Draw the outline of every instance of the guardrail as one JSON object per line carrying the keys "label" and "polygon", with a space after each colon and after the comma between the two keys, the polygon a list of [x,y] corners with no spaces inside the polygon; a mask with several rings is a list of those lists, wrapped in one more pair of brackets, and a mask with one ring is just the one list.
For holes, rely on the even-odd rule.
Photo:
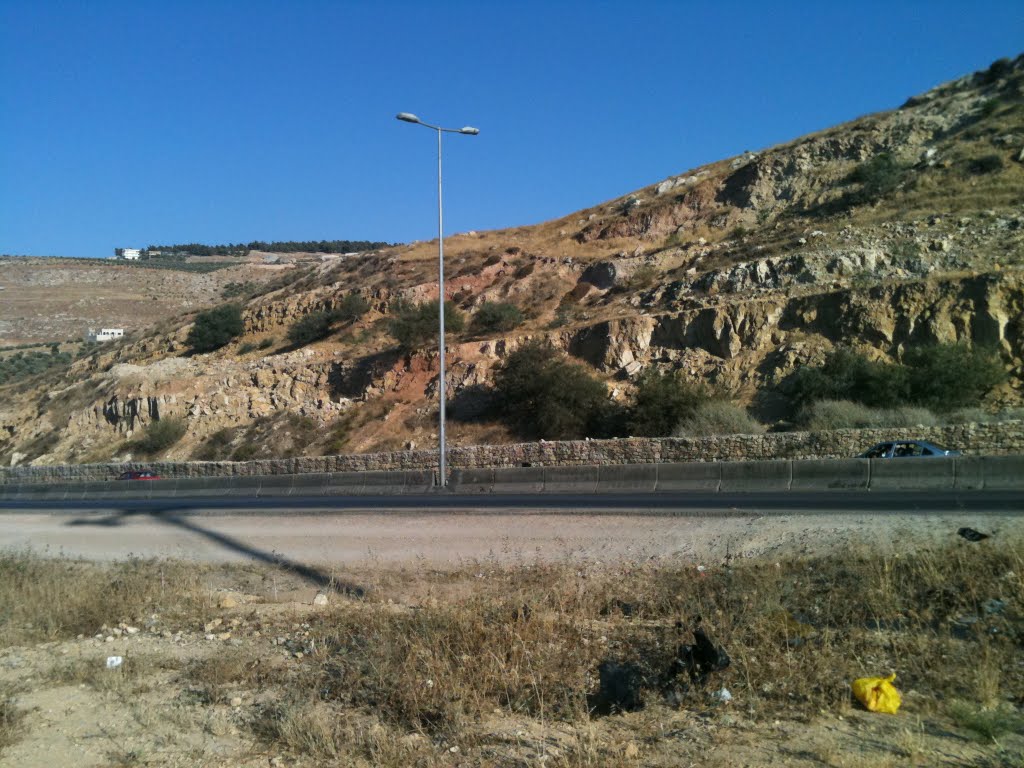
{"label": "guardrail", "polygon": [[[941,459],[893,459],[787,460],[701,463],[457,469],[452,472],[448,489],[457,494],[604,493],[815,491],[840,490],[1024,490],[1024,455]],[[60,484],[14,484],[0,486],[0,501],[63,501],[173,498],[327,496],[421,494],[437,490],[434,472],[421,470],[192,478],[149,481],[95,481]]]}

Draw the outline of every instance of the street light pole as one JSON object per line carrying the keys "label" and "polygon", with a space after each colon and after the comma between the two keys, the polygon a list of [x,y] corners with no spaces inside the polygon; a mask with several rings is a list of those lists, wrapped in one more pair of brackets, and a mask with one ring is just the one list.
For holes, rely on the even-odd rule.
{"label": "street light pole", "polygon": [[442,133],[458,133],[466,135],[477,135],[479,130],[468,125],[460,129],[445,128],[422,122],[416,115],[409,113],[400,113],[395,117],[401,121],[417,124],[436,131],[437,136],[438,192],[438,250],[439,272],[439,356],[440,360],[439,381],[439,483],[442,488],[447,487],[446,450],[446,362],[444,309],[445,309],[442,186]]}

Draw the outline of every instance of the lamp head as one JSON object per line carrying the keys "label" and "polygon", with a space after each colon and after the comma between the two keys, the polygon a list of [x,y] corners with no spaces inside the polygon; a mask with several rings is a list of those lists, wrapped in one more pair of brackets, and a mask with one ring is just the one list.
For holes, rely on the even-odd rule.
{"label": "lamp head", "polygon": [[420,119],[415,115],[411,113],[403,112],[397,114],[396,117],[398,120],[407,122],[412,123],[420,123]]}
{"label": "lamp head", "polygon": [[473,135],[479,135],[479,129],[467,126],[462,128],[458,131],[462,134]]}

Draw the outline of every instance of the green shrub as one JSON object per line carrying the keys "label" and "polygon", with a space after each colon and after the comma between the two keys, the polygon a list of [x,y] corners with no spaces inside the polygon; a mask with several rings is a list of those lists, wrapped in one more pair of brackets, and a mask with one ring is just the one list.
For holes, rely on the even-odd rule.
{"label": "green shrub", "polygon": [[871,361],[862,355],[849,349],[839,348],[828,354],[823,365],[819,367],[804,367],[797,370],[789,379],[790,394],[799,406],[822,400],[849,400],[872,406],[882,406],[906,402],[909,396],[909,373],[901,366]]}
{"label": "green shrub", "polygon": [[991,85],[1012,74],[1014,69],[1012,61],[1008,58],[1001,58],[993,62],[987,70],[980,74],[979,78],[982,85]]}
{"label": "green shrub", "polygon": [[996,98],[992,98],[985,101],[979,109],[979,112],[982,117],[987,117],[992,115],[997,110],[1000,105],[1000,100]]}
{"label": "green shrub", "polygon": [[275,344],[275,340],[273,337],[262,340],[258,346],[259,350],[265,350],[271,348]]}
{"label": "green shrub", "polygon": [[235,449],[230,459],[237,462],[253,460],[259,452],[257,447],[251,443],[243,443],[242,445]]}
{"label": "green shrub", "polygon": [[234,298],[254,293],[260,288],[256,283],[249,281],[243,282],[230,282],[225,285],[221,292],[221,297],[227,299]]}
{"label": "green shrub", "polygon": [[954,410],[945,415],[945,423],[953,425],[971,423],[999,423],[1009,421],[1024,420],[1024,408],[1008,408],[995,413],[990,413],[979,407],[968,407]]}
{"label": "green shrub", "polygon": [[218,461],[227,458],[230,454],[230,446],[235,434],[235,429],[229,428],[224,428],[212,434],[198,450],[193,455],[193,459],[201,461]]}
{"label": "green shrub", "polygon": [[[397,314],[389,324],[389,331],[404,351],[414,351],[422,349],[437,342],[439,331],[439,302],[435,300],[417,305],[399,305]],[[446,332],[459,333],[465,328],[465,316],[451,302],[445,301],[444,313]]]}
{"label": "green shrub", "polygon": [[857,166],[846,178],[847,183],[858,183],[862,185],[865,191],[880,194],[895,188],[902,178],[903,166],[889,153],[881,153]]}
{"label": "green shrub", "polygon": [[871,361],[852,350],[840,348],[829,354],[822,366],[799,368],[787,381],[790,396],[798,407],[805,408],[819,401],[848,401],[875,408],[890,408],[907,405],[921,406],[940,412],[977,405],[991,389],[1006,380],[1006,373],[997,356],[991,351],[960,344],[917,347],[908,352],[902,365]]}
{"label": "green shrub", "polygon": [[69,352],[54,351],[56,344],[46,352],[33,350],[26,352],[20,350],[9,356],[0,358],[0,385],[13,381],[18,381],[26,377],[40,373],[49,369],[65,367],[70,364],[72,358]]}
{"label": "green shrub", "polygon": [[1004,165],[1003,158],[997,154],[988,154],[973,160],[969,163],[967,168],[969,173],[975,175],[982,175],[999,171],[1003,169]]}
{"label": "green shrub", "polygon": [[514,279],[522,279],[530,275],[534,272],[536,264],[532,260],[519,265],[513,275]]}
{"label": "green shrub", "polygon": [[938,345],[913,348],[906,356],[904,361],[909,370],[910,401],[944,412],[957,408],[977,405],[990,390],[1006,380],[1006,373],[997,356],[992,352],[982,348],[957,345]]}
{"label": "green shrub", "polygon": [[744,434],[762,434],[766,428],[748,413],[745,409],[727,401],[712,401],[700,404],[690,416],[684,417],[672,434],[679,437],[697,437],[713,435]]}
{"label": "green shrub", "polygon": [[337,420],[329,429],[322,451],[322,455],[337,455],[343,453],[352,430],[354,420],[353,415],[350,411]]}
{"label": "green shrub", "polygon": [[653,369],[648,369],[637,379],[637,389],[626,417],[627,434],[638,436],[654,437],[671,435],[678,425],[695,414],[699,406],[707,403],[711,397],[702,387],[685,381],[674,374],[662,374]]}
{"label": "green shrub", "polygon": [[852,184],[858,185],[857,189],[845,192],[839,199],[819,207],[820,213],[837,213],[852,206],[872,203],[896,190],[907,177],[908,168],[888,153],[881,153],[857,166],[842,182],[847,185]]}
{"label": "green shrub", "polygon": [[184,419],[176,417],[159,418],[151,422],[146,429],[144,434],[132,444],[133,448],[144,454],[151,455],[163,452],[179,441],[185,434],[187,430],[187,425]]}
{"label": "green shrub", "polygon": [[551,329],[559,328],[571,323],[576,322],[580,313],[578,307],[571,305],[562,304],[557,307],[554,315],[547,327]]}
{"label": "green shrub", "polygon": [[354,322],[363,317],[370,308],[369,304],[363,296],[357,293],[349,293],[339,302],[333,311],[334,318],[342,322]]}
{"label": "green shrub", "polygon": [[654,266],[648,264],[640,267],[629,277],[627,285],[630,290],[642,290],[650,287],[655,284],[658,278],[658,272]]}
{"label": "green shrub", "polygon": [[904,263],[912,260],[920,256],[921,252],[921,248],[920,244],[912,240],[901,240],[893,244],[890,248],[890,252],[894,259]]}
{"label": "green shrub", "polygon": [[509,426],[522,436],[531,439],[577,439],[589,436],[603,436],[610,413],[606,388],[581,365],[572,361],[549,345],[533,341],[513,352],[495,375],[495,392],[498,411]]}
{"label": "green shrub", "polygon": [[661,249],[668,249],[680,247],[686,244],[687,240],[685,236],[682,232],[677,230],[669,234],[664,240],[661,245]]}
{"label": "green shrub", "polygon": [[838,429],[871,428],[889,427],[896,428],[930,427],[939,425],[939,419],[928,409],[917,407],[904,407],[888,409],[880,408],[873,408],[846,400],[824,400],[809,404],[798,413],[797,422],[801,427],[811,431],[825,431]]}
{"label": "green shrub", "polygon": [[334,313],[327,311],[318,311],[307,315],[290,326],[287,333],[287,337],[292,346],[299,347],[323,339],[330,335],[335,317]]}
{"label": "green shrub", "polygon": [[244,327],[240,306],[233,304],[226,304],[198,314],[188,335],[186,342],[194,352],[208,352],[221,348],[243,333]]}
{"label": "green shrub", "polygon": [[510,331],[521,325],[524,320],[523,312],[514,304],[498,302],[484,302],[477,310],[472,321],[472,329],[475,333],[482,334]]}
{"label": "green shrub", "polygon": [[251,342],[246,342],[239,346],[238,351],[238,355],[244,355],[257,350],[257,345]]}

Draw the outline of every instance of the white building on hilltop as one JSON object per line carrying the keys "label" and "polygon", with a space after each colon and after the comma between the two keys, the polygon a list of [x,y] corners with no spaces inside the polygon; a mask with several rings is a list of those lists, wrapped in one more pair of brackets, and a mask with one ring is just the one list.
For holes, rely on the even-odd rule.
{"label": "white building on hilltop", "polygon": [[122,248],[115,248],[115,257],[119,259],[132,260],[139,260],[141,255],[140,249]]}
{"label": "white building on hilltop", "polygon": [[124,333],[124,328],[101,328],[98,332],[94,329],[89,329],[86,337],[87,341],[98,342],[103,342],[123,337]]}

